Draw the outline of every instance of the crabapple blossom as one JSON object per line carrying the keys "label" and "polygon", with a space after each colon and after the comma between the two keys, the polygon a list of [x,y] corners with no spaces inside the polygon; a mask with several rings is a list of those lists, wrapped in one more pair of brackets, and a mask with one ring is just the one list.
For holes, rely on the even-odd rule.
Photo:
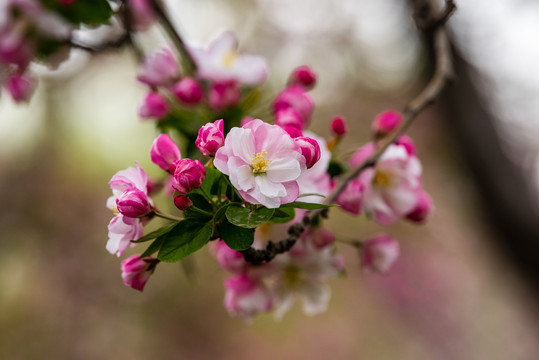
{"label": "crabapple blossom", "polygon": [[202,154],[206,156],[214,156],[218,149],[224,145],[224,127],[223,118],[212,123],[208,123],[203,126],[199,129],[198,136],[195,142],[195,144]]}
{"label": "crabapple blossom", "polygon": [[300,130],[303,130],[305,125],[305,121],[303,117],[298,110],[290,107],[288,108],[284,108],[276,112],[275,117],[275,124],[280,126],[284,128],[285,127],[294,127]]}
{"label": "crabapple blossom", "polygon": [[168,48],[163,48],[150,56],[146,57],[143,64],[141,74],[136,78],[141,82],[153,87],[162,86],[169,86],[174,84],[178,80],[180,75],[178,63],[172,52]]}
{"label": "crabapple blossom", "polygon": [[167,115],[170,111],[168,102],[164,97],[157,92],[150,92],[146,96],[142,105],[139,109],[139,116],[143,118],[161,118]]}
{"label": "crabapple blossom", "polygon": [[[113,195],[107,199],[107,207],[110,209],[115,209],[117,199],[121,197],[126,190],[133,188],[135,188],[147,195],[148,193],[148,179],[146,173],[140,166],[138,162],[135,162],[136,168],[130,167],[124,170],[122,170],[113,175],[109,182]],[[147,201],[152,205],[151,198]]]}
{"label": "crabapple blossom", "polygon": [[301,85],[291,85],[278,94],[273,103],[273,111],[276,115],[281,109],[293,108],[299,112],[303,120],[303,127],[307,126],[310,122],[314,107],[314,102],[306,90]]}
{"label": "crabapple blossom", "polygon": [[317,163],[320,158],[321,154],[320,147],[317,141],[311,138],[307,137],[297,137],[293,139],[299,146],[302,154],[305,159],[307,169],[309,169]]}
{"label": "crabapple blossom", "polygon": [[267,77],[267,66],[265,60],[261,57],[242,54],[238,54],[237,49],[238,45],[235,37],[233,33],[229,31],[224,31],[214,38],[206,48],[189,45],[188,50],[192,56],[197,66],[197,77],[217,82],[230,81],[245,85],[255,85],[263,83]]}
{"label": "crabapple blossom", "polygon": [[141,258],[139,254],[135,254],[125,259],[121,262],[121,274],[124,285],[129,286],[136,290],[143,291],[145,285],[155,268],[155,266],[158,260],[150,256]]}
{"label": "crabapple blossom", "polygon": [[399,255],[399,243],[391,237],[387,235],[381,235],[367,240],[362,244],[361,257],[362,268],[368,271],[376,272],[382,274],[387,273],[396,261]]}
{"label": "crabapple blossom", "polygon": [[316,73],[312,70],[310,66],[306,65],[302,65],[294,69],[291,74],[289,80],[289,84],[293,85],[298,84],[303,86],[306,88],[310,89],[314,87],[316,83],[317,79]]}
{"label": "crabapple blossom", "polygon": [[187,209],[192,206],[192,201],[186,196],[179,194],[178,194],[174,196],[174,203],[177,208],[182,211]]}
{"label": "crabapple blossom", "polygon": [[382,137],[389,133],[399,126],[402,121],[402,116],[399,112],[392,110],[388,110],[377,115],[374,120],[372,126],[373,132],[376,137]]}
{"label": "crabapple blossom", "polygon": [[154,22],[156,17],[152,6],[149,2],[149,0],[128,0],[127,4],[131,18],[131,22],[134,29],[138,31],[144,31],[150,28],[150,27]]}
{"label": "crabapple blossom", "polygon": [[420,192],[419,199],[418,203],[412,212],[408,213],[406,216],[407,219],[414,222],[421,223],[425,221],[428,216],[433,210],[433,205],[432,200],[428,193],[421,190]]}
{"label": "crabapple blossom", "polygon": [[303,135],[301,130],[296,127],[290,126],[284,126],[283,129],[293,138],[301,137]]}
{"label": "crabapple blossom", "polygon": [[184,77],[178,82],[173,86],[173,92],[177,98],[184,104],[188,105],[197,104],[202,100],[203,96],[202,88],[198,82],[194,78],[188,77]]}
{"label": "crabapple blossom", "polygon": [[243,255],[239,252],[235,250],[230,249],[223,240],[219,240],[211,242],[211,250],[216,258],[219,265],[224,269],[230,272],[235,273],[240,273],[244,272],[247,268],[248,264],[244,259]]}
{"label": "crabapple blossom", "polygon": [[299,147],[289,135],[280,126],[267,124],[258,118],[239,128],[233,128],[226,137],[224,146],[217,151],[214,163],[215,167],[223,173],[230,176],[231,183],[239,192],[245,201],[254,204],[261,204],[269,208],[277,208],[282,204],[289,203],[296,200],[299,194],[299,188],[297,180],[305,169],[305,162]]}
{"label": "crabapple blossom", "polygon": [[336,135],[340,137],[344,136],[347,132],[347,127],[345,119],[342,117],[338,116],[333,119],[330,126],[331,127],[331,131]]}
{"label": "crabapple blossom", "polygon": [[352,214],[357,215],[361,212],[361,208],[363,191],[364,186],[359,179],[354,179],[349,182],[345,188],[339,195],[336,200],[336,203],[344,210]]}
{"label": "crabapple blossom", "polygon": [[362,164],[375,152],[376,148],[375,144],[371,142],[361,147],[354,153],[350,159],[349,163],[351,167],[355,167],[360,165]]}
{"label": "crabapple blossom", "polygon": [[178,147],[170,137],[169,135],[165,134],[161,134],[154,140],[151,147],[150,154],[151,160],[163,170],[168,171],[171,164],[176,160],[181,159],[181,153]]}
{"label": "crabapple blossom", "polygon": [[136,245],[130,241],[139,239],[143,234],[143,226],[139,218],[135,218],[127,217],[121,214],[119,214],[111,220],[108,226],[108,235],[109,239],[106,245],[106,249],[112,254],[116,254],[119,258],[129,246],[134,246]]}
{"label": "crabapple blossom", "polygon": [[15,102],[21,102],[28,101],[32,95],[35,89],[36,85],[36,80],[28,74],[24,73],[25,74],[14,74],[6,78],[4,85],[5,89],[7,90]]}
{"label": "crabapple blossom", "polygon": [[173,174],[174,179],[172,185],[174,189],[183,194],[189,193],[191,191],[200,187],[206,175],[206,171],[203,164],[199,160],[185,159],[177,160],[170,166],[175,167]]}
{"label": "crabapple blossom", "polygon": [[396,145],[399,145],[404,146],[408,154],[412,156],[412,155],[416,155],[416,149],[415,145],[413,141],[409,136],[405,135],[400,135],[395,142]]}
{"label": "crabapple blossom", "polygon": [[218,111],[237,105],[241,101],[241,96],[239,88],[235,81],[220,81],[212,84],[209,91],[209,103],[211,108]]}
{"label": "crabapple blossom", "polygon": [[227,279],[224,284],[226,291],[224,305],[227,311],[232,315],[248,320],[259,313],[272,311],[273,303],[271,293],[263,282],[254,278],[251,278],[245,274],[239,274]]}
{"label": "crabapple blossom", "polygon": [[116,204],[118,212],[127,217],[137,218],[146,215],[151,209],[149,201],[147,194],[140,190],[136,188],[129,188],[116,200]]}

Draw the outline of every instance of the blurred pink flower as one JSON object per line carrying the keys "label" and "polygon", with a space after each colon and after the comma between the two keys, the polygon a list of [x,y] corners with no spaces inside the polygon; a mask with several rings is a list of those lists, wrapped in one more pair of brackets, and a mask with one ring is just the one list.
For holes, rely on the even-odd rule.
{"label": "blurred pink flower", "polygon": [[273,111],[276,115],[281,110],[292,108],[299,112],[303,120],[302,124],[302,129],[310,123],[312,114],[314,110],[314,101],[304,87],[297,85],[291,85],[278,94],[275,99],[273,105]]}
{"label": "blurred pink flower", "polygon": [[154,270],[157,259],[152,257],[147,257],[141,258],[139,254],[135,254],[125,259],[121,262],[122,279],[124,284],[142,292],[147,281]]}
{"label": "blurred pink flower", "polygon": [[250,278],[245,274],[240,274],[227,279],[224,284],[226,291],[224,305],[227,311],[232,315],[248,320],[259,313],[272,311],[273,303],[271,293],[263,282],[254,278]]}
{"label": "blurred pink flower", "polygon": [[367,240],[362,244],[361,255],[361,264],[363,269],[383,274],[388,272],[398,258],[399,256],[399,243],[391,237],[387,235],[381,235]]}
{"label": "blurred pink flower", "polygon": [[289,84],[294,85],[296,84],[301,85],[308,89],[312,89],[315,85],[317,80],[317,76],[310,66],[306,65],[302,65],[294,69],[291,74],[289,80]]}
{"label": "blurred pink flower", "polygon": [[174,84],[178,80],[180,75],[178,62],[172,52],[168,48],[163,48],[150,56],[146,57],[142,66],[141,74],[136,78],[141,82],[153,87],[160,86],[169,86]]}

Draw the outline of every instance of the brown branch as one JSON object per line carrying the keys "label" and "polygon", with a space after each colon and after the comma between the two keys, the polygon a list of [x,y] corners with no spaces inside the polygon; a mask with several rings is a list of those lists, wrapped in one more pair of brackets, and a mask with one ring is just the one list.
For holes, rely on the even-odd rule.
{"label": "brown branch", "polygon": [[[446,0],[446,7],[440,12],[435,11],[433,1],[425,0],[415,0],[415,6],[414,19],[419,29],[429,37],[430,34],[435,58],[435,68],[433,76],[422,91],[412,100],[408,103],[403,112],[403,120],[400,126],[385,137],[378,141],[376,151],[367,159],[363,163],[352,169],[341,180],[323,203],[329,204],[333,203],[351,180],[355,179],[364,170],[375,165],[376,162],[388,147],[392,144],[408,129],[419,113],[434,102],[449,82],[453,74],[452,67],[450,46],[444,25],[455,9],[455,3],[451,0]],[[299,238],[305,227],[300,223],[301,231],[298,235],[295,230],[291,230],[299,224],[294,224],[289,229],[290,237],[275,243],[269,242],[265,249],[248,249],[242,252],[246,261],[256,264],[273,259],[277,254],[287,252]],[[301,223],[307,225],[320,215],[327,214],[327,209],[308,212]],[[430,8],[423,8],[427,3]]]}

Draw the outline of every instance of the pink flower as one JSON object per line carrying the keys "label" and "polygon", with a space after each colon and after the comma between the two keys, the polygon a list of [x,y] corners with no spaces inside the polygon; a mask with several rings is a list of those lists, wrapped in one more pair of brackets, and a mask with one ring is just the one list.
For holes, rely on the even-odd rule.
{"label": "pink flower", "polygon": [[147,94],[147,95],[142,106],[139,109],[139,116],[143,118],[162,118],[166,116],[170,111],[169,106],[167,100],[163,96],[156,92],[151,92]]}
{"label": "pink flower", "polygon": [[225,81],[232,81],[246,85],[256,85],[265,81],[267,77],[267,68],[265,60],[260,57],[249,55],[240,55],[237,51],[237,42],[233,33],[229,31],[225,31],[213,39],[207,48],[193,46],[189,46],[188,48],[197,65],[197,74],[199,78],[220,82]]}
{"label": "pink flower", "polygon": [[170,137],[169,135],[165,134],[161,134],[153,141],[150,152],[150,156],[152,161],[162,169],[169,172],[169,166],[176,160],[181,159],[181,153],[178,147]]}
{"label": "pink flower", "polygon": [[[107,207],[110,209],[115,209],[116,205],[116,200],[121,197],[126,190],[133,188],[135,188],[147,195],[148,193],[148,179],[146,173],[140,166],[138,162],[135,162],[137,168],[130,167],[124,170],[119,171],[113,176],[109,182],[113,195],[107,199]],[[152,206],[151,200],[148,201]]]}
{"label": "pink flower", "polygon": [[382,274],[387,273],[396,261],[399,255],[399,243],[391,237],[386,235],[383,235],[366,240],[362,245],[362,268],[366,270],[376,272]]}
{"label": "pink flower", "polygon": [[433,206],[432,199],[427,192],[420,190],[419,201],[415,208],[409,213],[406,216],[407,219],[414,222],[421,223],[425,221],[425,220],[433,210]]}
{"label": "pink flower", "polygon": [[231,249],[222,240],[218,240],[210,243],[212,252],[216,258],[218,263],[221,267],[227,271],[234,273],[241,273],[246,270],[248,265],[244,259],[243,255],[239,252]]}
{"label": "pink flower", "polygon": [[333,119],[331,123],[331,131],[336,135],[340,137],[344,136],[347,132],[347,127],[345,119],[342,117],[338,116]]}
{"label": "pink flower", "polygon": [[297,181],[300,189],[300,194],[317,194],[322,196],[310,195],[312,196],[303,196],[299,199],[304,202],[321,203],[331,190],[331,180],[327,171],[331,158],[331,153],[328,149],[325,139],[309,131],[305,131],[305,135],[317,141],[320,149],[320,159],[311,168],[304,171]]}
{"label": "pink flower", "polygon": [[151,210],[147,194],[140,190],[136,188],[130,188],[125,191],[116,201],[116,205],[119,212],[123,215],[127,217],[138,218],[148,214]]}
{"label": "pink flower", "polygon": [[341,206],[342,209],[352,214],[357,215],[361,212],[361,208],[363,191],[363,185],[359,179],[353,179],[348,183],[346,187],[339,195],[336,200],[336,203]]}
{"label": "pink flower", "polygon": [[301,130],[296,127],[290,126],[284,126],[283,129],[293,138],[301,137],[303,135]]}
{"label": "pink flower", "polygon": [[416,155],[416,149],[415,145],[413,141],[409,136],[405,135],[401,135],[395,142],[396,145],[399,145],[404,146],[408,154],[412,156],[412,155]]}
{"label": "pink flower", "polygon": [[206,171],[203,164],[199,160],[185,159],[181,159],[174,162],[175,169],[173,174],[174,178],[172,185],[174,189],[183,194],[189,193],[191,191],[200,187],[206,175]]}
{"label": "pink flower", "polygon": [[173,84],[178,80],[180,75],[179,71],[179,67],[176,59],[172,52],[166,48],[164,48],[150,56],[145,58],[142,68],[142,73],[136,78],[141,82],[153,87],[162,86],[168,86]]}
{"label": "pink flower", "polygon": [[15,102],[24,102],[29,100],[33,93],[35,89],[36,85],[36,80],[28,74],[13,74],[6,79],[4,86],[11,96]]}
{"label": "pink flower", "polygon": [[291,85],[278,94],[273,103],[273,111],[276,115],[281,110],[291,108],[297,110],[303,119],[303,127],[307,126],[310,122],[312,114],[314,110],[314,102],[311,97],[301,85]]}
{"label": "pink flower", "polygon": [[149,2],[149,0],[128,0],[127,4],[133,28],[138,31],[144,31],[150,28],[150,26],[154,23],[155,19],[155,14],[152,6]]}
{"label": "pink flower", "polygon": [[288,107],[289,108],[284,108],[276,112],[275,117],[275,124],[280,126],[284,128],[287,127],[294,127],[301,131],[304,129],[305,123],[304,119],[300,112],[294,108]]}
{"label": "pink flower", "polygon": [[209,91],[209,103],[211,108],[218,111],[237,105],[240,102],[241,96],[239,89],[235,81],[222,81],[213,83]]}
{"label": "pink flower", "polygon": [[368,143],[357,150],[351,158],[349,162],[351,167],[356,167],[362,164],[375,152],[376,148],[375,144],[373,143]]}
{"label": "pink flower", "polygon": [[208,123],[203,126],[199,129],[198,136],[195,143],[198,149],[206,156],[215,156],[218,149],[224,145],[224,129],[223,120],[216,120],[214,123]]}
{"label": "pink flower", "polygon": [[192,206],[192,202],[191,201],[188,197],[183,195],[178,194],[174,196],[174,203],[177,208],[182,211],[187,209]]}
{"label": "pink flower", "polygon": [[108,226],[108,235],[109,239],[106,245],[106,249],[112,254],[116,254],[119,258],[129,246],[134,246],[136,245],[130,241],[139,239],[143,234],[143,226],[138,218],[125,217],[121,213],[111,220]]}
{"label": "pink flower", "polygon": [[410,156],[404,147],[399,145],[390,145],[373,168],[369,168],[365,170],[359,175],[359,179],[364,187],[362,204],[364,209],[369,215],[373,216],[376,221],[383,225],[388,225],[411,212],[415,209],[419,201],[419,191],[421,187],[420,177],[421,175],[421,165],[418,159],[414,156]]}
{"label": "pink flower", "polygon": [[317,249],[321,249],[325,247],[329,246],[335,243],[335,236],[332,231],[324,227],[321,226],[314,228],[309,227],[307,231],[304,232],[305,236],[309,236],[313,244]]}
{"label": "pink flower", "polygon": [[248,123],[241,128],[233,128],[226,137],[224,146],[217,151],[214,163],[215,167],[223,173],[230,176],[231,183],[245,200],[253,204],[261,204],[269,208],[276,208],[283,204],[295,201],[299,194],[299,188],[297,180],[305,169],[304,159],[297,144],[283,129],[276,125],[271,125],[257,119]]}
{"label": "pink flower", "polygon": [[173,86],[173,92],[178,99],[184,104],[190,105],[197,104],[202,100],[203,96],[202,88],[198,82],[194,79],[190,77],[184,77],[178,82]]}
{"label": "pink flower", "polygon": [[293,140],[297,143],[305,160],[306,165],[307,169],[311,168],[317,163],[320,158],[321,154],[320,146],[319,146],[317,141],[311,138],[307,137],[298,137]]}
{"label": "pink flower", "polygon": [[382,137],[391,132],[401,124],[402,120],[402,116],[399,112],[392,110],[388,110],[377,115],[373,122],[372,127],[375,137]]}
{"label": "pink flower", "polygon": [[226,291],[224,302],[224,306],[230,314],[244,319],[249,320],[255,315],[259,313],[272,311],[273,303],[271,294],[266,286],[261,281],[251,278],[244,274],[240,274],[227,279],[224,284]]}
{"label": "pink flower", "polygon": [[124,284],[142,292],[144,287],[150,276],[153,272],[158,261],[156,258],[148,257],[141,258],[139,254],[135,254],[125,259],[121,263],[122,279]]}
{"label": "pink flower", "polygon": [[294,69],[290,76],[289,80],[289,84],[294,85],[296,84],[304,86],[305,88],[310,89],[314,87],[317,81],[317,77],[313,70],[307,65],[303,65],[298,67]]}

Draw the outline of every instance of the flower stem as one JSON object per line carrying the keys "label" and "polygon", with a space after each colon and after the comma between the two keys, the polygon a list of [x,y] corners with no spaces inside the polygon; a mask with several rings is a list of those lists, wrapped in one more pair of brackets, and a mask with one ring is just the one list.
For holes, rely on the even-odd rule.
{"label": "flower stem", "polygon": [[154,214],[157,218],[158,217],[168,220],[178,222],[182,221],[183,219],[170,215],[161,213],[156,211],[154,211],[153,216]]}

